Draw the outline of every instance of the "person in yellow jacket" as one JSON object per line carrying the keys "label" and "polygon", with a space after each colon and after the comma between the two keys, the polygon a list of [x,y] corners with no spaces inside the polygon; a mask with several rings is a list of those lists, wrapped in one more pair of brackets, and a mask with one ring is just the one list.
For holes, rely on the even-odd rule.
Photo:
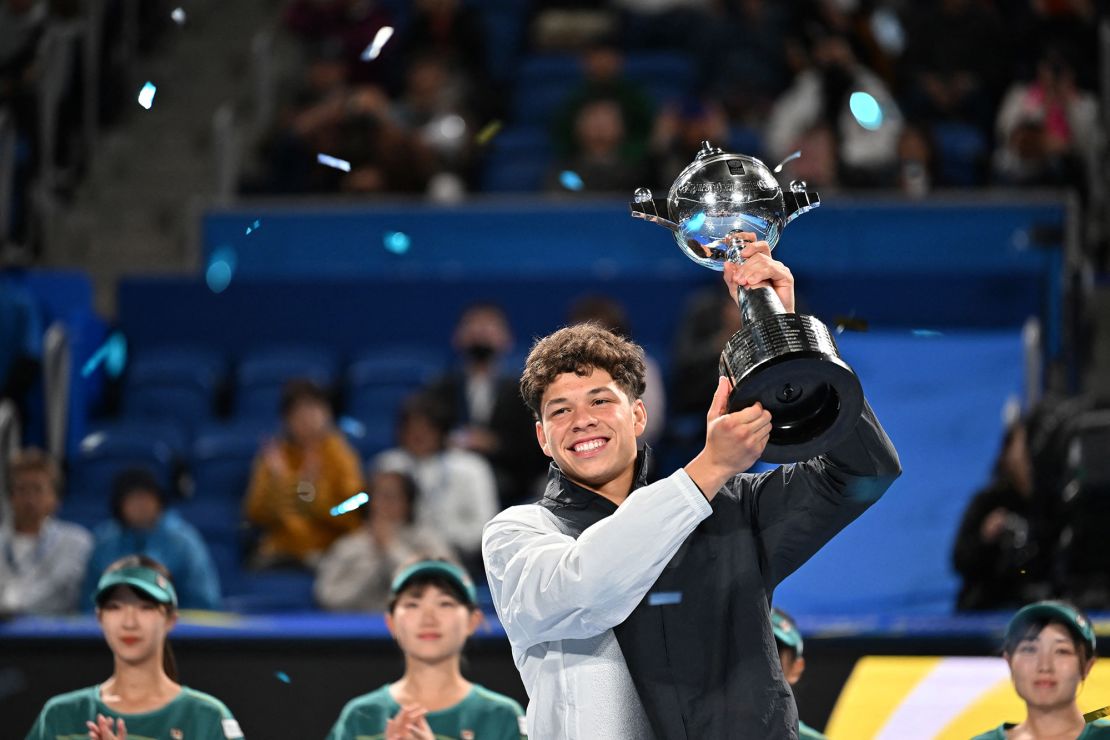
{"label": "person in yellow jacket", "polygon": [[308,380],[293,380],[284,389],[280,408],[284,429],[283,435],[264,446],[255,459],[245,507],[247,519],[264,531],[253,565],[257,567],[291,564],[312,565],[339,536],[358,527],[360,517],[349,515],[332,516],[331,509],[363,489],[363,477],[357,455],[333,424],[328,400],[322,389]]}

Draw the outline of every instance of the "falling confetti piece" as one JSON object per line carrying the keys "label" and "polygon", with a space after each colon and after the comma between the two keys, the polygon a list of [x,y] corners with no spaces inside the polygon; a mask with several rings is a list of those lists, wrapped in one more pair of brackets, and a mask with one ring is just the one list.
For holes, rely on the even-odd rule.
{"label": "falling confetti piece", "polygon": [[395,254],[403,254],[407,252],[411,245],[411,241],[408,235],[402,232],[387,232],[383,237],[383,242],[386,250]]}
{"label": "falling confetti piece", "polygon": [[274,674],[276,678],[284,683],[289,684],[291,683],[291,679],[284,671],[279,671]]}
{"label": "falling confetti piece", "polygon": [[186,14],[183,8],[177,7],[171,12],[171,16],[172,20],[180,26],[184,24],[186,19]]}
{"label": "falling confetti piece", "polygon": [[115,378],[120,376],[126,363],[127,355],[127,345],[126,340],[122,333],[117,331],[112,333],[106,340],[86,362],[81,371],[82,377],[89,377],[102,363],[108,376]]}
{"label": "falling confetti piece", "polygon": [[834,318],[837,334],[842,333],[847,330],[848,331],[865,332],[869,330],[869,323],[866,319],[850,316],[839,316]]}
{"label": "falling confetti piece", "polygon": [[682,592],[654,592],[649,594],[649,606],[676,605],[682,602]]}
{"label": "falling confetti piece", "polygon": [[363,438],[366,434],[366,426],[359,420],[349,416],[343,416],[337,421],[339,428],[350,436],[357,438]]}
{"label": "falling confetti piece", "polygon": [[938,331],[923,329],[916,329],[912,331],[913,336],[926,338],[943,336],[943,333]]}
{"label": "falling confetti piece", "polygon": [[138,96],[138,102],[143,108],[148,110],[152,107],[153,101],[156,91],[156,87],[152,82],[147,81],[142,88]]}
{"label": "falling confetti piece", "polygon": [[246,235],[250,235],[253,232],[258,230],[261,226],[261,220],[254,220],[253,224],[247,227],[245,233]]}
{"label": "falling confetti piece", "polygon": [[489,143],[490,140],[499,133],[502,127],[502,122],[499,120],[494,120],[489,123],[480,130],[475,139],[476,143],[483,146]]}
{"label": "falling confetti piece", "polygon": [[873,131],[881,127],[883,120],[883,112],[876,99],[867,92],[853,92],[849,99],[849,105],[851,112],[861,127]]}
{"label": "falling confetti piece", "polygon": [[317,158],[318,163],[341,170],[345,172],[350,172],[351,168],[350,162],[334,157],[322,153],[318,153]]}
{"label": "falling confetti piece", "polygon": [[584,184],[580,176],[575,172],[567,170],[562,172],[560,175],[560,182],[566,190],[579,191],[583,189]]}
{"label": "falling confetti piece", "polygon": [[205,274],[207,286],[215,293],[221,293],[228,287],[232,279],[236,266],[237,260],[235,252],[229,248],[225,247],[215,250],[212,254]]}
{"label": "falling confetti piece", "polygon": [[801,150],[796,150],[781,161],[773,170],[774,173],[779,173],[786,164],[792,161],[801,157]]}
{"label": "falling confetti piece", "polygon": [[333,517],[341,515],[357,509],[369,502],[369,495],[362,491],[330,509],[330,513]]}
{"label": "falling confetti piece", "polygon": [[380,54],[384,46],[392,36],[394,32],[393,26],[383,26],[376,34],[372,42],[362,53],[360,57],[361,61],[370,61],[376,59]]}

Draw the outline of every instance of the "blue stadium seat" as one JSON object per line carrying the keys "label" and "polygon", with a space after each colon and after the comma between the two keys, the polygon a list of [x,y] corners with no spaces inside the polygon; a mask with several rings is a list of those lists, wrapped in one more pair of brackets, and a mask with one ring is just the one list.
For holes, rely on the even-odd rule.
{"label": "blue stadium seat", "polygon": [[389,345],[365,351],[352,358],[346,372],[346,381],[348,389],[379,384],[398,384],[421,385],[426,384],[442,371],[444,363],[443,355],[440,351],[422,346]]}
{"label": "blue stadium seat", "polygon": [[252,462],[262,445],[267,439],[277,433],[279,428],[276,421],[272,424],[259,421],[206,426],[199,430],[194,440],[189,457],[189,469],[192,481],[191,499],[217,499],[235,502],[237,506],[242,500],[247,490]]}
{"label": "blue stadium seat", "polygon": [[68,471],[67,492],[61,517],[84,523],[104,519],[109,515],[109,504],[113,480],[123,470],[135,466],[148,468],[171,496],[175,490],[175,474],[185,451],[186,432],[179,426],[167,421],[144,421],[122,420],[95,428],[82,439]]}
{"label": "blue stadium seat", "polygon": [[309,570],[273,570],[269,571],[245,572],[241,576],[239,592],[225,598],[225,604],[230,610],[240,613],[264,613],[310,611],[316,609],[313,594],[314,574]]}
{"label": "blue stadium seat", "polygon": [[543,190],[545,182],[553,163],[545,158],[531,158],[522,160],[492,152],[487,159],[482,178],[482,191],[492,193],[535,193]]}
{"label": "blue stadium seat", "polygon": [[688,55],[672,52],[633,52],[626,55],[624,63],[624,73],[627,78],[640,83],[649,88],[665,83],[674,89],[687,91],[696,87],[696,65]]}
{"label": "blue stadium seat", "polygon": [[238,417],[277,418],[282,389],[287,381],[297,378],[310,379],[326,390],[333,384],[336,365],[334,357],[327,351],[311,347],[273,347],[247,353],[240,360],[236,374],[235,411]]}
{"label": "blue stadium seat", "polygon": [[514,0],[502,0],[498,2],[483,0],[483,22],[486,35],[487,61],[488,72],[495,81],[506,81],[512,78],[518,61],[520,57],[527,9]]}
{"label": "blue stadium seat", "polygon": [[123,392],[123,413],[127,418],[174,419],[192,427],[212,417],[214,397],[225,376],[226,364],[220,354],[208,348],[184,346],[173,346],[143,351],[133,359],[128,370]]}
{"label": "blue stadium seat", "polygon": [[384,415],[365,419],[357,419],[353,417],[345,417],[340,419],[339,425],[345,435],[347,440],[355,450],[361,460],[366,460],[370,459],[380,452],[395,446],[395,419]]}
{"label": "blue stadium seat", "polygon": [[954,122],[943,122],[932,125],[932,134],[935,145],[939,172],[939,185],[969,187],[981,184],[984,165],[989,154],[989,145],[986,135],[978,128],[969,124]]}

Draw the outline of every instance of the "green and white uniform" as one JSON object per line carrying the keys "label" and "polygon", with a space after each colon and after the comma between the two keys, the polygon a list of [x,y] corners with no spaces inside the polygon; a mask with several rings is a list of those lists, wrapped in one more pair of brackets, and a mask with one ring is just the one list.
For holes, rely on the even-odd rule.
{"label": "green and white uniform", "polygon": [[[1097,720],[1088,724],[1075,740],[1110,740],[1110,722],[1103,720]],[[1007,740],[1007,731],[1016,727],[1016,723],[1004,723],[998,727],[985,733],[976,736],[971,740]]]}
{"label": "green and white uniform", "polygon": [[[457,704],[447,709],[427,713],[425,717],[437,740],[520,740],[526,737],[524,713],[520,705],[510,698],[474,684],[468,695]],[[389,684],[348,702],[328,736],[328,740],[381,740],[384,736],[386,721],[401,711],[401,706],[394,700]]]}
{"label": "green and white uniform", "polygon": [[244,737],[238,724],[226,706],[219,700],[207,694],[182,686],[179,695],[158,710],[137,714],[126,714],[111,709],[100,700],[100,686],[93,686],[54,697],[47,702],[25,740],[87,740],[89,731],[85,722],[95,721],[98,713],[112,719],[123,718],[129,740],[232,740]]}

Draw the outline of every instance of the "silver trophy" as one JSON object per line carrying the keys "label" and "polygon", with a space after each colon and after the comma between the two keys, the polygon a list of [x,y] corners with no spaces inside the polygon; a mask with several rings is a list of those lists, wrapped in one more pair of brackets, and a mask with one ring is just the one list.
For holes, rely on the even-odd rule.
{"label": "silver trophy", "polygon": [[[772,432],[762,460],[782,464],[810,459],[829,450],[852,430],[862,411],[863,395],[857,375],[841,358],[835,342],[827,327],[815,317],[787,312],[772,287],[742,288],[737,292],[743,327],[728,341],[720,357],[720,372],[733,383],[728,410],[735,411],[758,402],[772,414]],[[724,152],[705,141],[695,160],[674,181],[665,199],[655,198],[647,188],[637,189],[630,207],[632,215],[669,228],[683,252],[701,266],[721,271],[725,262],[742,263],[739,232],[753,232],[774,249],[786,224],[821,204],[818,194],[807,191],[805,182],[793,182],[785,193],[766,164],[752,157]]]}

